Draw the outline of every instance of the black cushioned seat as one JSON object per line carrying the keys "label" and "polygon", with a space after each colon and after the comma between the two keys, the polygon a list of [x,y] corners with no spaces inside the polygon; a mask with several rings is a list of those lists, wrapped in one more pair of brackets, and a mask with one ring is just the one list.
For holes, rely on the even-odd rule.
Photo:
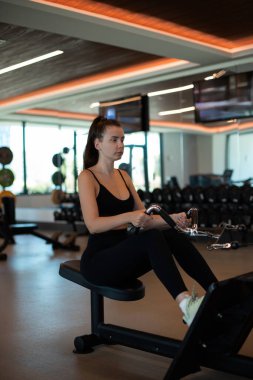
{"label": "black cushioned seat", "polygon": [[59,274],[66,279],[78,284],[83,287],[87,288],[96,293],[105,297],[110,298],[115,300],[128,301],[138,300],[143,298],[145,294],[145,288],[141,281],[137,279],[134,279],[130,282],[124,286],[120,287],[113,287],[96,285],[89,282],[84,277],[80,272],[80,260],[71,260],[60,264]]}
{"label": "black cushioned seat", "polygon": [[36,229],[38,229],[38,225],[35,223],[13,223],[15,224],[10,224],[9,227],[10,230],[13,235],[22,234],[28,234],[35,230]]}

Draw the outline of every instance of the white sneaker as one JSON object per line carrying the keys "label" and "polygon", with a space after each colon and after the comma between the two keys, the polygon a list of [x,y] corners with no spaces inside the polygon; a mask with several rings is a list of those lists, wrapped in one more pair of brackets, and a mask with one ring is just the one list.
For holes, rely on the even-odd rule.
{"label": "white sneaker", "polygon": [[183,321],[189,326],[190,326],[201,304],[204,298],[204,296],[200,297],[198,297],[194,294],[190,297],[188,297],[183,318]]}

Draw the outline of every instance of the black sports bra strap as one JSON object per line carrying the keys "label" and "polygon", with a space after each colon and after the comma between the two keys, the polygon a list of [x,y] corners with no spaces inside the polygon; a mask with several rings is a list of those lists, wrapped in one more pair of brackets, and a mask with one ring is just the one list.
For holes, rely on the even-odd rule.
{"label": "black sports bra strap", "polygon": [[98,183],[100,186],[101,184],[96,176],[93,172],[93,171],[89,169],[85,169],[88,170],[90,172],[91,172],[95,179]]}
{"label": "black sports bra strap", "polygon": [[129,189],[127,184],[119,168],[118,171],[120,174],[127,188],[128,189]]}
{"label": "black sports bra strap", "polygon": [[[93,171],[87,168],[86,171],[87,169],[90,173],[91,172],[95,179],[98,183],[100,185],[102,184],[100,182],[94,173],[93,172]],[[118,171],[120,174],[120,175],[122,178],[128,190],[128,188],[127,184],[120,170],[119,168]]]}

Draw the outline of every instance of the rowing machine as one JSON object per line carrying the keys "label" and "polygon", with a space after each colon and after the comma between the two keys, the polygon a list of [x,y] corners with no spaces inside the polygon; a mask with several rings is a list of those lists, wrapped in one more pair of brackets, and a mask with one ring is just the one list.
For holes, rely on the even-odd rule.
{"label": "rowing machine", "polygon": [[[192,373],[198,372],[202,366],[250,378],[253,378],[253,358],[237,354],[253,328],[253,272],[215,283],[210,286],[192,323],[182,341],[116,325],[104,323],[104,297],[122,301],[131,301],[143,298],[145,288],[140,280],[135,280],[130,284],[123,285],[119,288],[95,285],[86,280],[81,273],[79,260],[72,260],[61,264],[59,274],[66,279],[91,290],[91,334],[76,337],[74,341],[75,353],[85,353],[92,352],[95,347],[101,344],[118,344],[174,359],[163,380],[178,380]],[[156,212],[174,228],[178,228],[168,214],[158,206],[153,205],[145,212],[150,213]]]}

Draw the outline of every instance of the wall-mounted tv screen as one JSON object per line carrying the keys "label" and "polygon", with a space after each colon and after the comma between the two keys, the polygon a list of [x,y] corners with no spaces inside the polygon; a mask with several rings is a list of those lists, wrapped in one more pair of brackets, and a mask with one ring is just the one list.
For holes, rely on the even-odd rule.
{"label": "wall-mounted tv screen", "polygon": [[247,72],[245,73],[234,74],[207,81],[205,80],[194,82],[193,94],[195,109],[195,121],[198,123],[205,123],[219,121],[225,121],[233,119],[249,118],[253,117],[253,87],[252,83],[253,77],[252,72]]}
{"label": "wall-mounted tv screen", "polygon": [[135,96],[126,97],[103,102],[100,102],[99,110],[100,115],[110,119],[117,119],[121,124],[125,132],[125,133],[129,133],[141,131],[149,131],[149,110],[148,95],[133,95]]}

